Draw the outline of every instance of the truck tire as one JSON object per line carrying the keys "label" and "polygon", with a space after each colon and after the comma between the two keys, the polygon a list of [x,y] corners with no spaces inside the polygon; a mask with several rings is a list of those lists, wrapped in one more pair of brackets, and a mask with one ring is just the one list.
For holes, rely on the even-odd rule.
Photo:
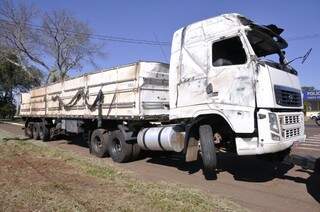
{"label": "truck tire", "polygon": [[140,145],[139,147],[138,143],[133,143],[132,146],[132,155],[131,159],[132,161],[137,160],[140,154],[141,150]]}
{"label": "truck tire", "polygon": [[33,132],[32,131],[33,139],[38,140],[40,139],[39,130],[39,123],[38,122],[34,122],[32,126]]}
{"label": "truck tire", "polygon": [[43,123],[38,123],[39,125],[39,136],[40,140],[41,140],[45,142],[45,141],[49,141],[50,139],[50,129]]}
{"label": "truck tire", "polygon": [[116,130],[112,132],[111,133],[111,138],[109,148],[109,153],[113,161],[121,163],[127,162],[131,159],[132,159],[133,148],[132,144],[126,142],[125,138],[121,131],[120,130]]}
{"label": "truck tire", "polygon": [[111,135],[104,129],[97,129],[95,130],[94,130],[91,136],[90,143],[90,152],[94,155],[101,158],[104,157],[108,156],[109,142],[110,144]]}
{"label": "truck tire", "polygon": [[214,174],[217,164],[217,159],[214,141],[213,140],[213,133],[212,129],[210,125],[203,125],[199,127],[199,131],[201,148],[201,153],[203,164],[203,171],[205,175],[205,176]]}
{"label": "truck tire", "polygon": [[28,122],[25,127],[24,129],[24,133],[26,137],[31,138],[33,138],[33,127],[31,122]]}

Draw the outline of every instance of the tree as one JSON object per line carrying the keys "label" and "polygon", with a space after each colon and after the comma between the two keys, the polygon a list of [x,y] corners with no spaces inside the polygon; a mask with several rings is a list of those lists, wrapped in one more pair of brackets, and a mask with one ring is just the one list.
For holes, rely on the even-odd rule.
{"label": "tree", "polygon": [[[39,70],[34,67],[26,67],[27,71],[26,71],[10,62],[7,60],[0,60],[0,118],[12,117],[14,115],[16,106],[15,105],[15,99],[14,97],[17,93],[24,92],[35,86],[40,86],[42,78],[42,74]],[[10,61],[17,62],[17,57],[13,55],[8,56]]]}
{"label": "tree", "polygon": [[[31,60],[38,63],[42,62],[35,56],[40,52],[35,52],[37,51],[35,39],[37,37],[34,32],[29,26],[30,22],[36,15],[36,11],[33,6],[28,7],[25,5],[19,5],[19,7],[14,7],[11,1],[3,0],[0,5],[0,36],[1,56],[10,62],[25,69],[26,69],[26,62],[24,59],[25,54]],[[19,61],[13,61],[9,58],[12,54],[16,55]],[[45,68],[49,70],[49,66]]]}
{"label": "tree", "polygon": [[50,14],[47,13],[44,15],[43,22],[42,46],[44,47],[46,53],[56,60],[53,68],[58,71],[58,75],[63,79],[67,76],[68,71],[75,68],[80,69],[82,68],[82,61],[85,60],[94,64],[94,59],[96,55],[100,54],[102,53],[98,50],[102,47],[94,43],[90,42],[91,30],[88,25],[78,20],[74,17],[69,14],[65,11],[55,11]]}
{"label": "tree", "polygon": [[[46,81],[47,83],[54,72],[57,78],[63,80],[68,76],[68,72],[72,69],[81,69],[83,62],[88,61],[95,66],[94,60],[96,56],[102,56],[101,48],[102,44],[93,43],[91,37],[93,32],[87,24],[78,20],[66,11],[54,11],[50,13],[42,13],[31,5],[21,4],[16,6],[9,0],[3,0],[0,6],[0,47],[3,47],[0,53],[5,57],[7,61],[19,66],[25,70],[28,64],[33,64],[44,69],[48,76]],[[17,56],[17,62],[10,60],[7,56],[9,51]],[[41,20],[42,25],[38,26],[33,23],[35,19]]]}

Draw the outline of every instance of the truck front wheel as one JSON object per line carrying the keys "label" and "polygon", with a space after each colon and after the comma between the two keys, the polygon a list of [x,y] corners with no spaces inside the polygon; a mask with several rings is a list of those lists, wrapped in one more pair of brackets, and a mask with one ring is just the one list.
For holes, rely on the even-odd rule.
{"label": "truck front wheel", "polygon": [[205,176],[214,175],[217,164],[217,159],[215,146],[214,141],[213,133],[212,129],[210,125],[203,125],[199,127],[200,142],[201,148],[201,155],[203,163],[203,171]]}

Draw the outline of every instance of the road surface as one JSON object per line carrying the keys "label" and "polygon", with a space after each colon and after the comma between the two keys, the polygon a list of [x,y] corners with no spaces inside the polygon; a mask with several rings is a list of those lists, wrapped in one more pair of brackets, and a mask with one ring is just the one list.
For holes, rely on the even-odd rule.
{"label": "road surface", "polygon": [[[138,178],[151,181],[162,181],[182,184],[224,197],[232,200],[250,210],[255,211],[320,211],[320,174],[309,170],[304,170],[299,167],[295,166],[284,165],[277,169],[272,164],[259,160],[254,157],[238,157],[233,155],[223,154],[219,154],[219,171],[216,178],[211,180],[205,180],[202,174],[200,161],[188,164],[184,162],[180,155],[167,155],[158,153],[151,155],[147,155],[138,161],[122,164],[116,164],[112,162],[110,158],[101,159],[127,170],[129,170]],[[311,155],[320,159],[320,127],[313,125],[306,125],[307,143],[294,147],[293,153],[301,155]],[[79,154],[90,157],[88,149],[84,144],[65,140],[51,141],[47,144],[71,150]],[[0,129],[10,132],[16,135],[23,133],[20,126],[0,123]]]}

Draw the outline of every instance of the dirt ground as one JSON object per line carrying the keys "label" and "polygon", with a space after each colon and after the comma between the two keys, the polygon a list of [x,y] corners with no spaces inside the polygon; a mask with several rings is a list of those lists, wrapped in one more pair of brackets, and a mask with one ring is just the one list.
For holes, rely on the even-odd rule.
{"label": "dirt ground", "polygon": [[[3,136],[6,138],[0,141],[0,211],[120,211],[232,211],[244,211],[244,209],[228,200],[203,193],[198,191],[172,184],[164,184],[146,183],[139,181],[132,177],[127,173],[122,172],[117,168],[108,166],[93,158],[83,158],[75,155],[71,152],[52,147],[37,141],[31,141]],[[4,135],[0,132],[0,137]]]}
{"label": "dirt ground", "polygon": [[[103,159],[99,159],[105,163],[133,172],[137,178],[149,182],[162,182],[177,183],[192,188],[200,189],[211,194],[222,196],[235,202],[240,205],[253,211],[320,211],[320,174],[294,166],[285,165],[278,167],[266,162],[257,159],[253,157],[238,157],[233,155],[223,154],[219,154],[219,171],[216,178],[211,180],[205,180],[202,174],[202,168],[201,161],[186,164],[179,154],[166,155],[157,153],[159,154],[146,154],[139,160],[134,162],[123,164],[119,164],[113,163],[109,158]],[[47,143],[52,146],[70,150],[83,157],[91,157],[86,146],[82,143],[76,141],[66,140],[60,140]],[[22,133],[20,127],[16,126],[1,124],[0,128],[7,131],[18,135]],[[317,134],[320,129],[313,129]]]}

